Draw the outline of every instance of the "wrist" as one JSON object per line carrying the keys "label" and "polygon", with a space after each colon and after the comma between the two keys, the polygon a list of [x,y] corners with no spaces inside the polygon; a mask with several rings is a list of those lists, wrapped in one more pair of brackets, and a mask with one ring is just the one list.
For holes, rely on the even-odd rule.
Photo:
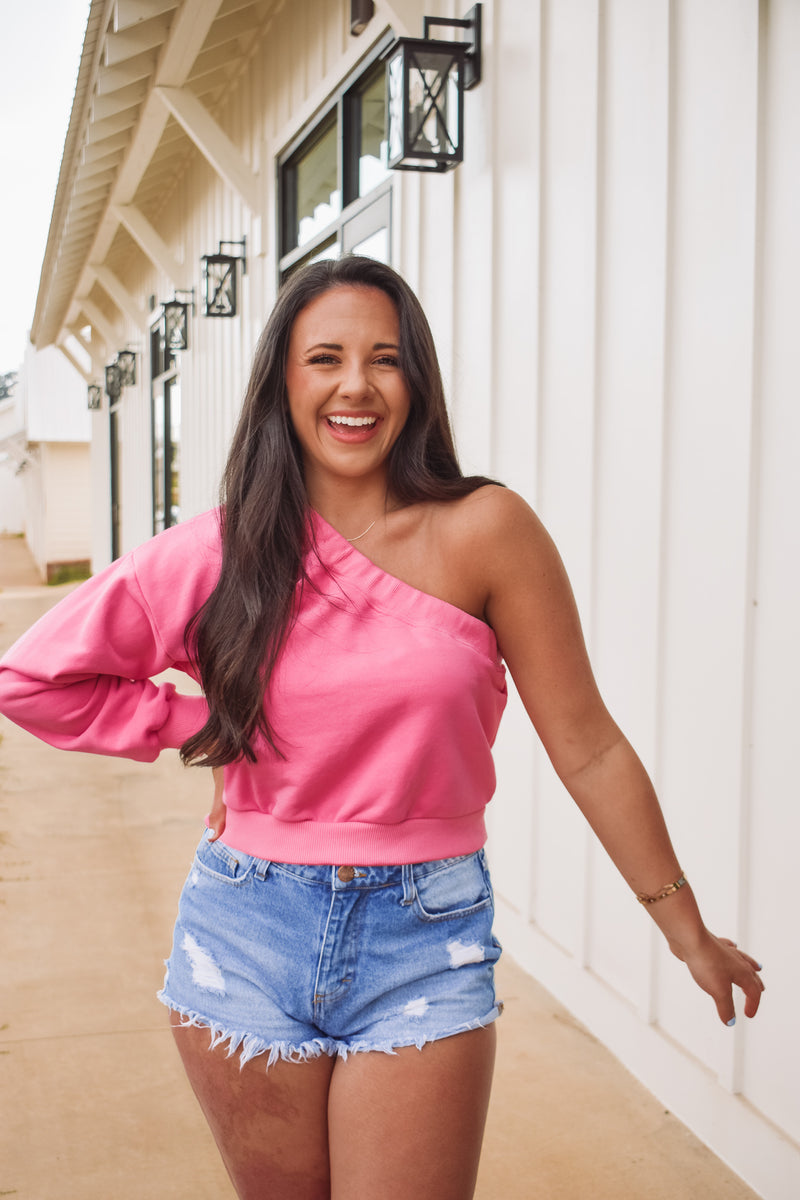
{"label": "wrist", "polygon": [[698,952],[709,938],[710,934],[703,921],[690,885],[688,883],[659,903],[645,906],[664,936],[672,953],[683,961]]}

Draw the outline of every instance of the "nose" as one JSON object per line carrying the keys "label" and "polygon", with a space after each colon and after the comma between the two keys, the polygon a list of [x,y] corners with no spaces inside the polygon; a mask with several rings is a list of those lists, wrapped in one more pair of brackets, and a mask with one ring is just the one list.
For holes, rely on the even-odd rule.
{"label": "nose", "polygon": [[342,397],[354,400],[358,400],[371,396],[373,388],[366,365],[359,359],[353,358],[345,361],[339,383],[339,392]]}

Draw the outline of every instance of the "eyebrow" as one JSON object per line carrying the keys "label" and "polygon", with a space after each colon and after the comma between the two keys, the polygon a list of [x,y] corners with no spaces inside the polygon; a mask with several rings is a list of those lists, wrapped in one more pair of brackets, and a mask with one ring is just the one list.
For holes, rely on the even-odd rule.
{"label": "eyebrow", "polygon": [[[344,348],[342,344],[334,343],[316,343],[307,349],[306,354],[318,349],[324,349],[342,351]],[[399,350],[399,345],[395,343],[390,343],[378,342],[373,345],[372,350],[383,350],[388,349],[395,350]]]}

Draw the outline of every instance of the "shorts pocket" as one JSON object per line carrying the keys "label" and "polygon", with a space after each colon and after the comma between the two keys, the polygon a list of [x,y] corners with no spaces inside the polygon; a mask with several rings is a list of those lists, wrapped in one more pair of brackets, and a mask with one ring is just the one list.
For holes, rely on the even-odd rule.
{"label": "shorts pocket", "polygon": [[254,857],[230,847],[219,841],[209,842],[205,834],[197,847],[193,867],[203,874],[217,880],[236,886],[244,884],[252,874],[256,861]]}
{"label": "shorts pocket", "polygon": [[493,895],[491,882],[483,853],[479,852],[465,856],[412,866],[415,893],[414,906],[417,915],[424,921],[431,922],[451,920],[469,916],[493,905]]}

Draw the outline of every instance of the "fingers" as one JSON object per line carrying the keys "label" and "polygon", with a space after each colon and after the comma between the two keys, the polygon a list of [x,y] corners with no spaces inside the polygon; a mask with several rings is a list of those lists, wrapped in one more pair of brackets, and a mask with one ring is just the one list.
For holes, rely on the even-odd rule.
{"label": "fingers", "polygon": [[728,939],[718,939],[722,944],[729,947],[735,959],[735,968],[731,973],[731,983],[720,996],[714,998],[720,1018],[726,1026],[732,1027],[736,1020],[733,998],[733,985],[738,986],[744,994],[745,998],[744,1012],[746,1017],[753,1018],[757,1013],[765,986],[759,974],[762,968],[758,961],[737,948],[735,944]]}
{"label": "fingers", "polygon": [[226,808],[223,802],[215,800],[211,811],[207,816],[206,821],[209,831],[209,841],[215,841],[221,836],[225,829],[226,825]]}
{"label": "fingers", "polygon": [[224,774],[222,768],[212,768],[212,774],[214,785],[214,794],[211,812],[207,816],[206,821],[209,831],[208,840],[212,842],[218,839],[225,830],[226,822],[226,807],[224,801]]}
{"label": "fingers", "polygon": [[756,1016],[765,987],[759,975],[761,967],[757,960],[740,950],[732,940],[709,935],[699,950],[685,959],[692,975],[701,988],[713,998],[720,1020],[728,1027],[735,1025],[734,988],[740,988],[745,997],[744,1012],[747,1017]]}

